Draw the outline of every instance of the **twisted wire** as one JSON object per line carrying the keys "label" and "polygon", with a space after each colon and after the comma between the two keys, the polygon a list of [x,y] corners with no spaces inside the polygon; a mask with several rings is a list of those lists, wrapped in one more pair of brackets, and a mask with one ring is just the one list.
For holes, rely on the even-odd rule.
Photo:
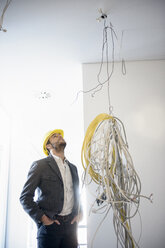
{"label": "twisted wire", "polygon": [[[114,228],[117,238],[117,248],[119,244],[122,248],[130,248],[139,247],[138,243],[133,237],[131,225],[131,219],[137,214],[139,207],[141,196],[151,200],[151,196],[149,197],[141,195],[141,181],[134,167],[131,156],[129,152],[123,123],[116,117],[105,114],[100,114],[93,120],[87,129],[83,144],[81,156],[83,166],[85,171],[84,184],[89,183],[88,178],[90,178],[90,182],[96,183],[97,187],[95,197],[95,202],[98,206],[97,210],[93,209],[93,212],[98,213],[103,213],[106,217],[111,205],[113,212],[113,222]],[[125,134],[123,139],[122,132]],[[135,209],[131,209],[133,205]]]}

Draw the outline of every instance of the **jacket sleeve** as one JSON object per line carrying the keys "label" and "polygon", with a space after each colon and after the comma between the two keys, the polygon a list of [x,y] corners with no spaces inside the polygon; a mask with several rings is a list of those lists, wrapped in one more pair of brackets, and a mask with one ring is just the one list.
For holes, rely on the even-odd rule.
{"label": "jacket sleeve", "polygon": [[74,205],[73,212],[75,215],[80,214],[84,215],[83,214],[82,206],[81,202],[79,188],[79,180],[78,171],[75,165],[72,164],[72,174],[74,182],[74,188],[75,196],[75,200]]}
{"label": "jacket sleeve", "polygon": [[20,201],[24,209],[30,216],[36,223],[37,221],[37,223],[41,221],[41,218],[44,214],[44,212],[42,211],[34,200],[35,191],[37,188],[40,182],[41,169],[38,167],[40,167],[37,162],[34,162],[31,167],[30,171],[29,171],[27,180],[24,186],[20,197]]}

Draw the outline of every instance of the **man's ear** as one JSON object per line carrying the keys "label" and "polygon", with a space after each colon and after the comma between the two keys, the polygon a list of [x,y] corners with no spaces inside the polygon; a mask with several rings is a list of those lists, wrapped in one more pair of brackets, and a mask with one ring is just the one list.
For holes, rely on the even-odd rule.
{"label": "man's ear", "polygon": [[46,148],[50,150],[52,147],[52,145],[51,144],[48,144],[47,143]]}

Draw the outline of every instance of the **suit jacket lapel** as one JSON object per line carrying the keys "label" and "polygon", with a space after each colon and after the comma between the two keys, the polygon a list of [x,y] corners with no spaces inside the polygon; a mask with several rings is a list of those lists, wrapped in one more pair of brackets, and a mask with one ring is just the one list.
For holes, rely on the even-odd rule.
{"label": "suit jacket lapel", "polygon": [[67,159],[67,163],[70,169],[70,170],[72,177],[73,182],[74,180],[74,171],[72,166],[68,160]]}
{"label": "suit jacket lapel", "polygon": [[56,174],[58,175],[61,180],[62,180],[62,177],[58,166],[54,158],[50,155],[49,155],[48,159],[47,157],[49,165]]}

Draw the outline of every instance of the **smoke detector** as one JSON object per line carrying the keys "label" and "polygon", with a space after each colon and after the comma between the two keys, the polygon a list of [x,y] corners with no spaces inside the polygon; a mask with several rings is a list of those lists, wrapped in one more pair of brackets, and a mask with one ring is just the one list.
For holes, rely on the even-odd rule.
{"label": "smoke detector", "polygon": [[47,91],[47,90],[43,90],[35,93],[35,97],[40,100],[46,100],[50,98],[51,96],[50,92]]}

